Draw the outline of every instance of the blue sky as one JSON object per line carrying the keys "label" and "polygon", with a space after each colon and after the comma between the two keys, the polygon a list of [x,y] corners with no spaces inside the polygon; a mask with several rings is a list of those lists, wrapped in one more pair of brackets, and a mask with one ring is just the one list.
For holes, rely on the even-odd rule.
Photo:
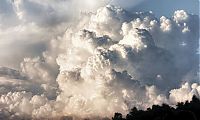
{"label": "blue sky", "polygon": [[158,16],[164,15],[169,16],[171,16],[175,10],[179,10],[182,9],[194,14],[199,14],[199,1],[197,0],[114,0],[121,4],[123,4],[123,7],[129,8],[130,10],[137,11],[152,11]]}

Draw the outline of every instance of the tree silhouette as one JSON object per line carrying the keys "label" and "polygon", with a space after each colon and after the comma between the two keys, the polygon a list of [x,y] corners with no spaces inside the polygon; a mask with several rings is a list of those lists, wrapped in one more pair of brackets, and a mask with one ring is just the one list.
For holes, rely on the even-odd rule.
{"label": "tree silhouette", "polygon": [[113,116],[112,120],[124,120],[126,119],[122,118],[122,114],[120,113],[115,113],[114,118]]}
{"label": "tree silhouette", "polygon": [[164,104],[161,106],[157,105],[153,105],[152,108],[148,108],[146,111],[140,110],[138,110],[135,106],[126,116],[126,118],[123,118],[121,113],[115,113],[114,118],[113,116],[112,120],[200,120],[200,100],[195,96],[193,96],[192,101],[188,102],[187,100],[184,104],[183,102],[179,103],[178,103],[176,108],[174,108],[166,104]]}

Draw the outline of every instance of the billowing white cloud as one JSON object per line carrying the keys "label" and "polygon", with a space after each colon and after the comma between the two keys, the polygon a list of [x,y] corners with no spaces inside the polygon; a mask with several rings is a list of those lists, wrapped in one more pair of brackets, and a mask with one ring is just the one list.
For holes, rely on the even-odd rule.
{"label": "billowing white cloud", "polygon": [[193,83],[191,86],[189,83],[186,83],[182,85],[181,88],[172,90],[170,92],[170,97],[169,95],[170,102],[174,103],[175,104],[178,102],[185,102],[186,100],[190,100],[188,101],[192,100],[192,98],[194,95],[198,97],[199,97],[200,93],[200,87],[197,83]]}
{"label": "billowing white cloud", "polygon": [[[183,10],[175,11],[174,15],[170,18],[164,17],[158,18],[151,12],[141,12],[131,13],[119,7],[108,5],[104,7],[100,7],[97,11],[93,11],[98,7],[105,4],[105,1],[96,2],[87,0],[91,5],[88,9],[83,5],[83,8],[78,0],[72,1],[62,0],[58,2],[54,0],[42,2],[38,0],[14,0],[8,1],[4,4],[13,6],[10,8],[20,22],[15,25],[10,27],[5,25],[5,31],[0,25],[0,38],[4,39],[9,41],[0,44],[5,45],[12,41],[22,42],[28,42],[29,46],[33,45],[32,43],[39,45],[44,44],[45,49],[33,55],[33,52],[22,60],[20,64],[19,70],[3,67],[0,68],[0,115],[7,119],[16,119],[20,118],[33,119],[58,118],[64,116],[89,117],[104,116],[112,116],[114,112],[126,113],[130,109],[135,106],[141,109],[144,109],[154,104],[158,104],[167,103],[173,106],[177,102],[182,102],[186,100],[190,100],[193,95],[199,96],[199,81],[197,76],[198,68],[198,55],[196,51],[198,48],[198,27],[193,23],[198,23],[198,16],[192,15]],[[63,4],[76,5],[74,9],[82,9],[81,18],[75,17],[67,18],[62,10],[68,10]],[[26,49],[21,54],[25,55]],[[72,20],[70,25],[68,19]],[[69,12],[72,8],[69,5]]]}

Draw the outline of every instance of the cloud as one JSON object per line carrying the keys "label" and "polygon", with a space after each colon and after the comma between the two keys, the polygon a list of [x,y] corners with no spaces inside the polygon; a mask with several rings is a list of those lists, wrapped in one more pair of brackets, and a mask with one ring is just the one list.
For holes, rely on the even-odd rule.
{"label": "cloud", "polygon": [[[32,22],[32,21],[38,24],[38,25],[47,27],[54,26],[63,22],[67,21],[68,17],[69,16],[65,15],[64,11],[67,11],[67,7],[65,8],[61,6],[67,2],[65,1],[58,1],[55,5],[55,1],[45,2],[36,1],[28,0],[15,0],[12,2],[14,10],[19,20],[23,21],[24,22]],[[58,7],[59,5],[59,9]]]}
{"label": "cloud", "polygon": [[[5,59],[0,60],[0,64],[10,67],[18,69],[19,68],[19,64],[23,59],[26,56],[32,57],[37,56],[41,56],[41,53],[48,48],[48,42],[64,32],[67,27],[67,22],[69,22],[71,18],[68,13],[68,9],[64,5],[68,1],[58,1],[60,2],[53,1],[43,2],[39,1],[25,0],[8,0],[4,1],[1,1],[0,16],[0,34],[2,41],[0,44],[1,51],[0,56]],[[15,58],[15,61],[11,60]]]}
{"label": "cloud", "polygon": [[[170,18],[164,17],[158,18],[151,12],[141,12],[131,13],[119,7],[108,5],[101,7],[95,12],[96,6],[100,6],[106,4],[103,1],[91,3],[91,7],[87,9],[84,5],[81,8],[80,1],[70,1],[62,0],[58,2],[54,0],[46,2],[27,0],[15,0],[2,3],[13,7],[8,7],[16,16],[19,21],[17,25],[0,27],[0,33],[1,37],[4,41],[1,46],[10,45],[10,48],[14,48],[23,43],[29,44],[22,51],[20,67],[17,70],[5,67],[0,67],[0,86],[1,90],[0,103],[1,108],[0,113],[5,119],[15,119],[19,118],[34,119],[58,118],[63,116],[92,117],[100,116],[109,117],[115,112],[125,113],[135,106],[141,109],[144,109],[154,104],[168,103],[173,105],[181,101],[190,100],[193,95],[199,95],[199,81],[197,77],[198,67],[198,55],[196,51],[198,48],[198,27],[193,23],[197,23],[198,16],[190,14],[183,10],[175,11],[174,15]],[[62,6],[66,3],[70,6],[68,8],[78,15],[78,8],[84,12],[80,13],[81,18],[74,17],[69,14],[70,18],[63,13],[69,9]],[[41,50],[30,50],[30,54],[25,58],[25,53],[34,45],[36,46],[41,45]],[[76,5],[73,11],[70,5]],[[3,54],[10,56],[7,51]],[[13,55],[12,58],[20,59]],[[7,48],[10,51],[16,51],[17,49],[12,50]],[[72,20],[70,24],[68,20]],[[18,64],[15,61],[14,65]]]}
{"label": "cloud", "polygon": [[[126,15],[121,15],[121,13],[126,14],[126,11],[116,7],[111,6],[107,6],[96,11],[98,12],[91,15],[91,19],[87,19],[85,23],[82,31],[66,32],[70,38],[72,44],[66,49],[66,53],[61,55],[57,58],[57,62],[60,67],[61,72],[57,80],[61,90],[60,101],[68,96],[70,101],[67,105],[73,112],[68,111],[65,113],[79,113],[83,116],[88,116],[84,111],[90,112],[85,109],[90,108],[96,113],[89,113],[93,115],[97,113],[99,115],[104,114],[93,106],[94,103],[98,103],[104,111],[108,108],[113,108],[118,111],[123,112],[129,109],[129,107],[136,106],[140,108],[145,108],[150,106],[153,104],[173,103],[167,96],[168,92],[172,89],[180,86],[184,80],[185,73],[197,73],[197,66],[198,62],[189,63],[199,56],[193,50],[198,48],[192,45],[189,41],[190,35],[197,34],[190,31],[197,31],[188,20],[183,20],[181,25],[175,18],[176,14],[182,11],[176,11],[172,18],[161,17],[160,20],[154,16],[152,12],[140,12],[133,14],[131,19],[127,18]],[[105,34],[109,36],[112,44],[107,44],[107,46],[93,44],[99,40],[92,38],[96,36],[102,37]],[[188,18],[184,18],[195,22],[196,16],[188,14],[184,11]],[[116,100],[116,103],[125,103],[118,106],[115,104],[104,104],[110,101],[115,102],[112,100]],[[120,27],[112,27],[108,25],[114,23],[116,22],[115,26],[122,26]],[[112,113],[112,111],[107,110],[107,114]],[[188,65],[182,66],[186,61]],[[184,46],[181,41],[186,41]],[[197,41],[195,36],[192,40]],[[98,16],[102,16],[102,18],[97,19]],[[92,90],[99,91],[101,92],[95,92]],[[183,55],[184,52],[184,56],[180,56],[181,53]],[[195,74],[192,78],[195,79]],[[116,36],[119,39],[115,39]],[[198,82],[197,78],[195,81]],[[93,102],[91,103],[91,98]]]}
{"label": "cloud", "polygon": [[191,86],[189,83],[186,83],[182,85],[181,88],[172,90],[170,91],[170,95],[169,97],[170,101],[174,103],[181,102],[185,102],[187,100],[192,100],[192,98],[194,95],[198,97],[199,97],[200,93],[200,87],[197,83],[193,83]]}
{"label": "cloud", "polygon": [[103,35],[108,35],[112,38],[116,40],[120,39],[120,36],[116,36],[114,35],[120,34],[121,24],[124,22],[132,20],[130,16],[135,16],[125,10],[119,7],[114,6],[110,5],[105,6],[107,7],[103,7],[97,10],[97,13],[92,15],[90,19],[90,21],[89,28],[87,29],[94,31],[98,34]]}

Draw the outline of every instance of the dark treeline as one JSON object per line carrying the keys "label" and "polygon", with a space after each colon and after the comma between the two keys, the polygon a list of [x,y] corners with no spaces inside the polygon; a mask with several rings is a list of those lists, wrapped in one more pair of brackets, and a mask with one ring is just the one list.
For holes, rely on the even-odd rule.
{"label": "dark treeline", "polygon": [[164,104],[161,106],[157,105],[153,105],[152,108],[148,108],[146,111],[140,110],[136,110],[138,109],[134,107],[130,112],[131,113],[127,114],[125,118],[123,118],[121,113],[115,113],[114,118],[113,116],[112,120],[200,120],[200,100],[196,97],[194,96],[190,102],[186,101],[185,103],[178,103],[176,108],[171,107],[168,105]]}

